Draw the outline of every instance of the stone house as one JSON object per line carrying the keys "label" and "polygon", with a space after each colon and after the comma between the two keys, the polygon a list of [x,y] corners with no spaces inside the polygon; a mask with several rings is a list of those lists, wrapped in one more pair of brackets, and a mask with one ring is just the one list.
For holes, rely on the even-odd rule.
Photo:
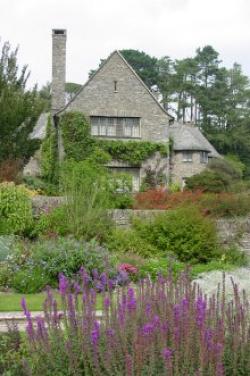
{"label": "stone house", "polygon": [[[171,155],[163,157],[157,152],[138,166],[132,166],[121,161],[113,160],[108,167],[114,171],[121,171],[130,173],[133,178],[134,191],[138,190],[148,170],[154,171],[156,174],[161,173],[165,178],[166,184],[171,181],[182,184],[185,178],[203,170],[207,163],[209,155],[216,157],[217,153],[197,128],[192,128],[186,125],[175,124],[172,116],[167,113],[158,100],[125,59],[119,51],[114,51],[94,74],[81,88],[72,100],[65,104],[66,47],[66,30],[54,29],[52,33],[52,115],[56,126],[61,115],[67,111],[78,111],[83,112],[90,122],[92,135],[98,138],[125,141],[147,141],[168,144],[171,137],[173,141],[173,150]],[[41,125],[34,130],[32,137],[36,137],[41,133]],[[61,145],[59,154],[63,155],[63,145]],[[60,128],[58,127],[59,137],[60,141]]]}

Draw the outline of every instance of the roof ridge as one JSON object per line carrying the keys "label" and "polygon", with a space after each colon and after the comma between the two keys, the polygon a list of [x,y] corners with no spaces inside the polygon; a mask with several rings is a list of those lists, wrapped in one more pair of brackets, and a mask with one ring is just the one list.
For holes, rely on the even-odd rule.
{"label": "roof ridge", "polygon": [[169,114],[157,100],[148,87],[128,62],[119,50],[114,50],[103,63],[97,69],[89,79],[83,84],[79,90],[71,100],[61,109],[54,114],[57,115],[66,110],[68,106],[72,103],[83,90],[92,80],[108,62],[112,57],[116,53],[123,61],[137,79],[143,86],[153,99],[163,112],[172,119],[174,119],[172,115]]}

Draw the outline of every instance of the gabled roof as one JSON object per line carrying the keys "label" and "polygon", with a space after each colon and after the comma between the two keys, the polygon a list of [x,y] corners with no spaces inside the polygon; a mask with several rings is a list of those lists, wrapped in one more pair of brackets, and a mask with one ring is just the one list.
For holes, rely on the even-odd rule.
{"label": "gabled roof", "polygon": [[215,157],[219,158],[220,156],[216,150],[197,127],[178,123],[174,123],[173,125],[169,127],[169,132],[170,136],[173,140],[173,149],[176,151],[205,151],[209,152],[209,157]]}
{"label": "gabled roof", "polygon": [[158,101],[147,86],[123,56],[120,51],[116,50],[104,61],[104,62],[87,81],[80,89],[76,94],[65,106],[65,107],[58,111],[55,115],[58,115],[66,110],[67,108],[76,98],[84,89],[93,79],[103,68],[110,60],[116,53],[122,60],[129,69],[140,83],[150,95],[157,105],[169,118],[174,119],[164,108]]}
{"label": "gabled roof", "polygon": [[32,132],[29,136],[30,139],[37,139],[42,140],[45,138],[46,134],[46,129],[48,120],[48,116],[51,114],[43,112],[45,113],[41,113]]}

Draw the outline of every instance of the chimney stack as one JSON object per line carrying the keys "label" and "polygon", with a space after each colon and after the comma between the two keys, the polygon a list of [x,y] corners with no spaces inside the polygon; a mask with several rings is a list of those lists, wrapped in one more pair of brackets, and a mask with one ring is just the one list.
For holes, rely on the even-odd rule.
{"label": "chimney stack", "polygon": [[52,83],[51,87],[52,105],[52,116],[54,114],[65,106],[65,91],[66,69],[66,39],[67,33],[65,29],[53,29],[52,32]]}

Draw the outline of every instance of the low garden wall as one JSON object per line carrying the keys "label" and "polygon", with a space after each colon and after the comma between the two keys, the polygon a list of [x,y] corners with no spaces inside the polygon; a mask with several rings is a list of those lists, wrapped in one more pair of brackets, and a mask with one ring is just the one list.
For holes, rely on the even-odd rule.
{"label": "low garden wall", "polygon": [[[218,232],[219,237],[222,244],[229,245],[233,243],[240,243],[241,238],[245,234],[250,234],[250,217],[237,217],[233,218],[223,218],[216,221]],[[111,212],[112,217],[117,227],[124,228],[129,228],[133,219],[137,217],[142,218],[148,219],[164,211],[161,210],[143,210],[121,209],[112,209]],[[34,196],[32,200],[33,204],[34,215],[38,216],[45,212],[49,211],[51,209],[60,205],[64,202],[64,197]]]}

